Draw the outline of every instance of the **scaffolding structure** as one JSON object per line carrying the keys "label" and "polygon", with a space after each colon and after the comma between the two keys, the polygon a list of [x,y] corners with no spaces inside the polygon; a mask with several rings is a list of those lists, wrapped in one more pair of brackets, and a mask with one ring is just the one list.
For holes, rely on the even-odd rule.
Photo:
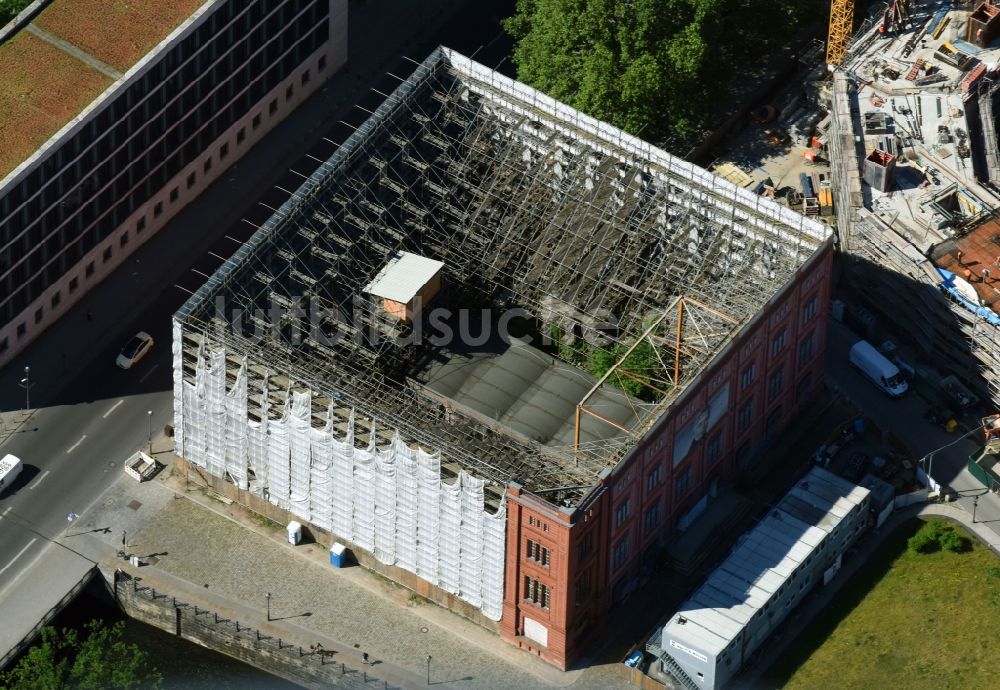
{"label": "scaffolding structure", "polygon": [[[275,407],[295,385],[313,390],[313,418],[319,427],[332,400],[337,415],[375,418],[413,442],[500,486],[514,480],[531,489],[590,485],[602,468],[615,464],[703,366],[792,276],[826,238],[826,228],[583,114],[442,47],[434,52],[248,242],[198,292],[176,316],[183,326],[183,378],[193,383],[198,349],[202,344],[226,348],[231,384],[243,356],[250,355],[250,399],[261,401],[265,379]],[[398,328],[362,290],[398,249],[444,261],[447,287],[442,299],[455,308],[520,308],[591,343],[631,345],[644,330],[644,320],[670,312],[649,337],[669,365],[658,378],[666,394],[638,411],[628,436],[590,448],[565,449],[526,445],[427,400],[407,375],[435,349],[425,342],[399,344]],[[337,312],[340,337],[330,345],[307,324],[306,303]],[[229,314],[240,311],[265,340],[262,347],[215,312],[219,296]],[[276,304],[284,308],[277,327],[261,316]],[[686,317],[669,308],[680,297],[690,304]],[[247,410],[251,420],[263,415],[259,401]],[[357,441],[368,442],[371,429],[358,431]],[[600,326],[612,319],[614,333]]]}
{"label": "scaffolding structure", "polygon": [[[445,494],[464,486],[461,525],[487,524],[503,512],[504,489],[512,481],[561,508],[570,509],[588,494],[604,471],[619,462],[716,355],[784,287],[829,237],[828,228],[553,100],[443,47],[433,52],[247,242],[197,292],[174,317],[175,422],[179,454],[307,518],[324,520],[367,543],[371,511],[396,525],[395,547],[372,542],[378,556],[398,560],[401,545],[421,532],[401,497],[409,491],[405,458],[419,454]],[[614,362],[600,378],[577,366],[574,375],[594,385],[582,399],[569,401],[569,424],[576,406],[575,441],[556,445],[513,434],[499,419],[476,413],[420,384],[419,371],[446,356],[447,346],[413,334],[432,332],[434,310],[447,310],[446,321],[464,310],[485,310],[487,324],[495,325],[512,309],[528,315],[520,320],[536,339],[558,329],[586,348],[614,353]],[[443,288],[411,321],[394,318],[365,288],[401,250],[443,263]],[[599,387],[635,381],[650,395],[627,398],[632,413],[625,422],[609,420],[591,396]],[[470,574],[426,577],[453,592],[459,580],[494,582],[466,596],[495,614],[503,576],[484,566]],[[494,527],[461,539],[463,558],[503,563]],[[371,476],[385,495],[352,499],[337,482],[354,481],[380,452],[385,465]],[[652,365],[638,372],[628,355],[642,342],[653,354]],[[604,431],[581,435],[581,411]],[[335,511],[351,500],[353,521]],[[437,551],[440,569],[453,557]]]}

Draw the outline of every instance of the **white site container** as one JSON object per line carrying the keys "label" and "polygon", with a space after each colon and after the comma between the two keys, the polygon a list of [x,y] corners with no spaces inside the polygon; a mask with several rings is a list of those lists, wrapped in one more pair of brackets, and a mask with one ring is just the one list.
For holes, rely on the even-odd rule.
{"label": "white site container", "polygon": [[289,544],[297,545],[301,542],[302,536],[302,526],[298,521],[293,521],[287,524],[287,536]]}
{"label": "white site container", "polygon": [[21,472],[22,466],[21,460],[15,456],[8,454],[3,457],[0,461],[0,493],[10,486]]}

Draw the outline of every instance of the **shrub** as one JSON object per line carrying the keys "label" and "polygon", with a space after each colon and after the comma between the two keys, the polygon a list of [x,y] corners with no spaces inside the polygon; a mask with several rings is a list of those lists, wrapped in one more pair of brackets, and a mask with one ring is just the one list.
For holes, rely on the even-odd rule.
{"label": "shrub", "polygon": [[941,547],[936,536],[923,528],[914,535],[908,539],[908,549],[915,553],[930,553],[938,550]]}
{"label": "shrub", "polygon": [[951,529],[942,533],[939,538],[940,546],[945,549],[954,553],[961,553],[969,550],[971,545],[968,539],[960,535]]}
{"label": "shrub", "polygon": [[940,520],[931,520],[923,525],[917,533],[908,540],[908,549],[915,553],[932,553],[943,548],[954,553],[960,553],[970,550],[971,546],[970,540],[955,531],[954,527]]}

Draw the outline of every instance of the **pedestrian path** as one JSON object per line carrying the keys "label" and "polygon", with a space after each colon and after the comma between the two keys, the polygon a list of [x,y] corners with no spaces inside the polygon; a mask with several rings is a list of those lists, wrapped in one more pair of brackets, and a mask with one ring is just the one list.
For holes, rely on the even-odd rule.
{"label": "pedestrian path", "polygon": [[109,560],[102,564],[102,572],[112,573],[116,568],[135,578],[140,586],[152,588],[161,593],[167,593],[179,602],[211,612],[228,621],[238,621],[242,627],[253,629],[282,640],[285,645],[306,650],[314,649],[318,643],[332,658],[332,662],[354,672],[399,688],[411,688],[426,685],[426,676],[371,656],[368,665],[363,662],[363,652],[324,633],[306,627],[292,620],[276,615],[268,619],[268,612],[235,601],[175,576],[156,566],[136,568],[120,560]]}
{"label": "pedestrian path", "polygon": [[21,430],[30,419],[34,411],[32,410],[20,410],[9,412],[0,412],[0,446],[11,436]]}
{"label": "pedestrian path", "polygon": [[165,583],[188,582],[183,590],[211,598],[212,606],[236,612],[248,621],[265,620],[269,604],[275,633],[305,647],[318,642],[328,649],[338,649],[337,661],[359,662],[364,651],[379,663],[371,671],[378,677],[380,667],[393,671],[385,681],[409,686],[407,679],[424,678],[429,655],[435,685],[466,688],[539,688],[552,687],[597,688],[625,688],[630,686],[617,675],[616,664],[599,665],[565,673],[506,642],[497,635],[361,567],[334,569],[329,562],[328,545],[308,544],[293,546],[284,541],[284,528],[264,520],[235,504],[225,503],[179,474],[161,482],[178,493],[144,528],[129,537],[132,553],[158,555],[155,565],[140,568],[136,574]]}

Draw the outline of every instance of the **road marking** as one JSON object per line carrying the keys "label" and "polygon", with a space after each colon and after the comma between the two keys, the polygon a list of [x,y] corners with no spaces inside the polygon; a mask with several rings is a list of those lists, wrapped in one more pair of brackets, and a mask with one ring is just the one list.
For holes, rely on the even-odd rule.
{"label": "road marking", "polygon": [[12,507],[8,507],[6,510],[5,509],[1,515],[0,513],[0,519],[3,519],[12,509]]}
{"label": "road marking", "polygon": [[107,411],[102,416],[103,419],[105,419],[117,409],[125,401],[122,399],[117,402]]}
{"label": "road marking", "polygon": [[160,365],[156,364],[139,379],[140,383],[144,382],[158,367]]}
{"label": "road marking", "polygon": [[72,446],[67,450],[67,454],[71,453],[74,450],[87,438],[87,435],[83,435],[80,440],[79,440]]}
{"label": "road marking", "polygon": [[38,486],[50,472],[50,470],[46,470],[33,485],[32,485],[28,488],[32,490]]}
{"label": "road marking", "polygon": [[7,564],[4,568],[0,569],[0,576],[15,563],[14,562],[30,548],[37,540],[37,538],[32,538],[30,542]]}

